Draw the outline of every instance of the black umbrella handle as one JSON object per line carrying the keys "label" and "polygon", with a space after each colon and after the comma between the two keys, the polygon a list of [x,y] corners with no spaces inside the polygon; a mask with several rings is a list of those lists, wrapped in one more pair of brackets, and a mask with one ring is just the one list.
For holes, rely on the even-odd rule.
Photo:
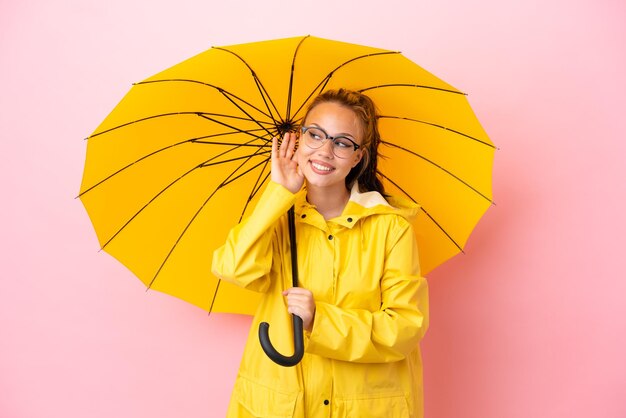
{"label": "black umbrella handle", "polygon": [[293,313],[292,315],[294,342],[294,353],[292,356],[288,357],[281,354],[274,348],[269,338],[269,325],[266,321],[259,324],[259,338],[262,349],[271,360],[280,365],[286,367],[291,367],[297,365],[302,359],[304,352],[303,323],[302,319]]}
{"label": "black umbrella handle", "polygon": [[[272,345],[269,338],[269,325],[266,321],[259,324],[259,338],[261,346],[270,359],[282,366],[289,367],[294,366],[299,363],[303,356],[304,352],[303,323],[302,319],[296,315],[292,314],[294,345],[294,353],[290,358],[279,353]],[[292,281],[293,287],[298,287],[298,277],[297,254],[295,227],[295,216],[293,205],[288,212],[288,219],[290,243],[292,272]]]}

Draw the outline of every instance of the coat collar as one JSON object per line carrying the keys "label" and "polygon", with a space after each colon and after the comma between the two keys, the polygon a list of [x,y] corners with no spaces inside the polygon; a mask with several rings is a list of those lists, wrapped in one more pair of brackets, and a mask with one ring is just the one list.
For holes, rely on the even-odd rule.
{"label": "coat collar", "polygon": [[326,221],[313,205],[306,200],[306,189],[301,190],[296,196],[295,210],[298,221],[311,224],[321,229],[326,229],[327,223],[332,223],[346,227],[351,228],[361,219],[369,216],[385,214],[393,214],[401,216],[411,221],[416,217],[419,211],[419,205],[405,198],[394,196],[383,197],[380,193],[374,191],[361,193],[356,182],[352,187],[349,201],[341,215]]}

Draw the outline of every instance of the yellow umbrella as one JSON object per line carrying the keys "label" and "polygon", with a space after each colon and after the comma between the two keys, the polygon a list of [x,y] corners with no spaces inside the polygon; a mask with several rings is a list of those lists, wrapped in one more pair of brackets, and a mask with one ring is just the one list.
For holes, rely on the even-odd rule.
{"label": "yellow umbrella", "polygon": [[136,84],[88,139],[86,162],[79,196],[94,225],[101,247],[125,265],[150,288],[174,295],[209,311],[253,314],[259,295],[220,281],[210,273],[212,251],[224,242],[228,230],[250,211],[269,177],[271,137],[298,126],[309,101],[322,91],[341,87],[362,91],[373,99],[381,114],[379,125],[382,139],[379,168],[388,193],[408,196],[422,207],[415,223],[423,274],[461,251],[472,230],[491,203],[491,176],[494,148],[471,109],[464,94],[396,52],[307,36],[222,47],[215,47]]}

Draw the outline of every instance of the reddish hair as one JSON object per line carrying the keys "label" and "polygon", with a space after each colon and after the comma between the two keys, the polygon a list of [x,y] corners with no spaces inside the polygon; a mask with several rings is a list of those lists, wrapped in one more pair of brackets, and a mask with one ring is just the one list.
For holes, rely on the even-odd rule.
{"label": "reddish hair", "polygon": [[361,123],[363,135],[362,142],[359,146],[363,153],[363,156],[360,161],[348,174],[345,180],[347,189],[350,189],[354,182],[357,181],[361,192],[376,191],[384,195],[384,188],[377,172],[378,148],[380,141],[380,135],[378,129],[378,115],[374,102],[367,96],[359,92],[341,88],[336,90],[329,90],[322,93],[315,98],[310,104],[303,119],[305,120],[311,110],[320,104],[330,102],[338,104],[352,110],[355,114]]}

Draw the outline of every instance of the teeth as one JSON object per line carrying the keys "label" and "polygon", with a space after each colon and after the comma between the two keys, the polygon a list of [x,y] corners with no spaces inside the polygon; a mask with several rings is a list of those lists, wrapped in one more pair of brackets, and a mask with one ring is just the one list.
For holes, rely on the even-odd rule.
{"label": "teeth", "polygon": [[316,169],[322,171],[332,171],[332,168],[315,163],[312,163],[312,166]]}

